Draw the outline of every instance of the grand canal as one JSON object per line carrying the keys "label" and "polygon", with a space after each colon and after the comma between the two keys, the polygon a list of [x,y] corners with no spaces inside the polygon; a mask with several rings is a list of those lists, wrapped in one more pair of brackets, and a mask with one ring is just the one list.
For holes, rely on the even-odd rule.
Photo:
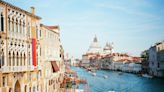
{"label": "grand canal", "polygon": [[[138,76],[138,75],[131,74],[127,73],[124,73],[121,75],[118,74],[120,73],[113,71],[98,70],[96,73],[98,75],[94,76],[93,76],[85,70],[81,68],[77,67],[72,67],[72,69],[76,71],[79,77],[81,77],[86,78],[90,87],[90,91],[93,92],[108,92],[110,90],[114,90],[116,92],[164,92],[164,79],[160,79],[154,78],[150,79]],[[107,79],[103,78],[104,74],[105,75],[109,77]]]}

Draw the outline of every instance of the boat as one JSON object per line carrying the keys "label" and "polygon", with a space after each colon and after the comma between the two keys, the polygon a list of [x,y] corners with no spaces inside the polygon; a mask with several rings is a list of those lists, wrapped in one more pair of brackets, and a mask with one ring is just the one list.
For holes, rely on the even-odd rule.
{"label": "boat", "polygon": [[153,78],[153,76],[146,74],[142,74],[142,77],[151,78]]}
{"label": "boat", "polygon": [[107,92],[116,92],[112,90],[110,91]]}
{"label": "boat", "polygon": [[106,79],[109,77],[106,75],[103,76],[105,80]]}
{"label": "boat", "polygon": [[96,76],[96,73],[92,73],[92,76]]}
{"label": "boat", "polygon": [[88,71],[88,73],[91,73],[91,71]]}
{"label": "boat", "polygon": [[114,89],[112,89],[107,92],[115,92]]}
{"label": "boat", "polygon": [[82,89],[75,89],[75,92],[86,92]]}

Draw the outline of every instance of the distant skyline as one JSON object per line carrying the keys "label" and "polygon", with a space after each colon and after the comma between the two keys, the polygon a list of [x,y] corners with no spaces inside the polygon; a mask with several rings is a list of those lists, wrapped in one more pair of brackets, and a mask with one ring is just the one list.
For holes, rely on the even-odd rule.
{"label": "distant skyline", "polygon": [[42,17],[41,23],[48,25],[59,25],[61,30],[60,29],[61,37],[61,41],[65,51],[65,53],[69,53],[70,56],[81,58],[81,55],[85,53],[88,49],[90,44],[96,34],[101,47],[105,46],[106,42],[114,42],[114,52],[120,52],[127,53],[131,55],[139,56],[141,52],[147,49],[152,45],[163,40],[164,40],[164,0],[3,0],[8,2],[25,10],[30,11],[30,6],[34,6],[36,10],[36,15]]}

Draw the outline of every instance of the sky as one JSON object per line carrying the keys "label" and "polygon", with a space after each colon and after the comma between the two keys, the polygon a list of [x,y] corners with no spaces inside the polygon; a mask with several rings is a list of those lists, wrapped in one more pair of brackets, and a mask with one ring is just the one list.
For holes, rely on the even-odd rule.
{"label": "sky", "polygon": [[30,6],[34,6],[36,10],[36,15],[42,17],[41,23],[48,25],[60,25],[61,41],[63,46],[66,53],[68,53],[70,57],[81,58],[82,54],[86,53],[95,35],[96,35],[101,46],[104,47],[107,42],[113,43],[114,48],[114,52],[127,53],[134,56],[140,56],[141,52],[147,49],[152,45],[163,40],[164,40],[164,0],[4,0],[21,8],[25,10],[30,11]]}

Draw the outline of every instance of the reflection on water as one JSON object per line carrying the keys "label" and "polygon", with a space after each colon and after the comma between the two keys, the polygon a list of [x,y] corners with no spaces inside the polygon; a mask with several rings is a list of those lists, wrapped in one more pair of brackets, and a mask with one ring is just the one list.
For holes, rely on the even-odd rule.
{"label": "reflection on water", "polygon": [[[159,79],[155,78],[151,79],[146,78],[135,75],[134,74],[124,73],[120,75],[119,73],[114,71],[110,71],[100,70],[96,72],[96,76],[92,76],[90,73],[85,70],[81,68],[76,67],[72,67],[72,69],[76,71],[80,77],[84,77],[86,78],[88,82],[90,87],[90,91],[93,92],[108,92],[110,90],[115,90],[115,92],[163,92],[164,84],[164,79]],[[104,78],[103,76],[105,75],[109,77],[108,78]]]}

